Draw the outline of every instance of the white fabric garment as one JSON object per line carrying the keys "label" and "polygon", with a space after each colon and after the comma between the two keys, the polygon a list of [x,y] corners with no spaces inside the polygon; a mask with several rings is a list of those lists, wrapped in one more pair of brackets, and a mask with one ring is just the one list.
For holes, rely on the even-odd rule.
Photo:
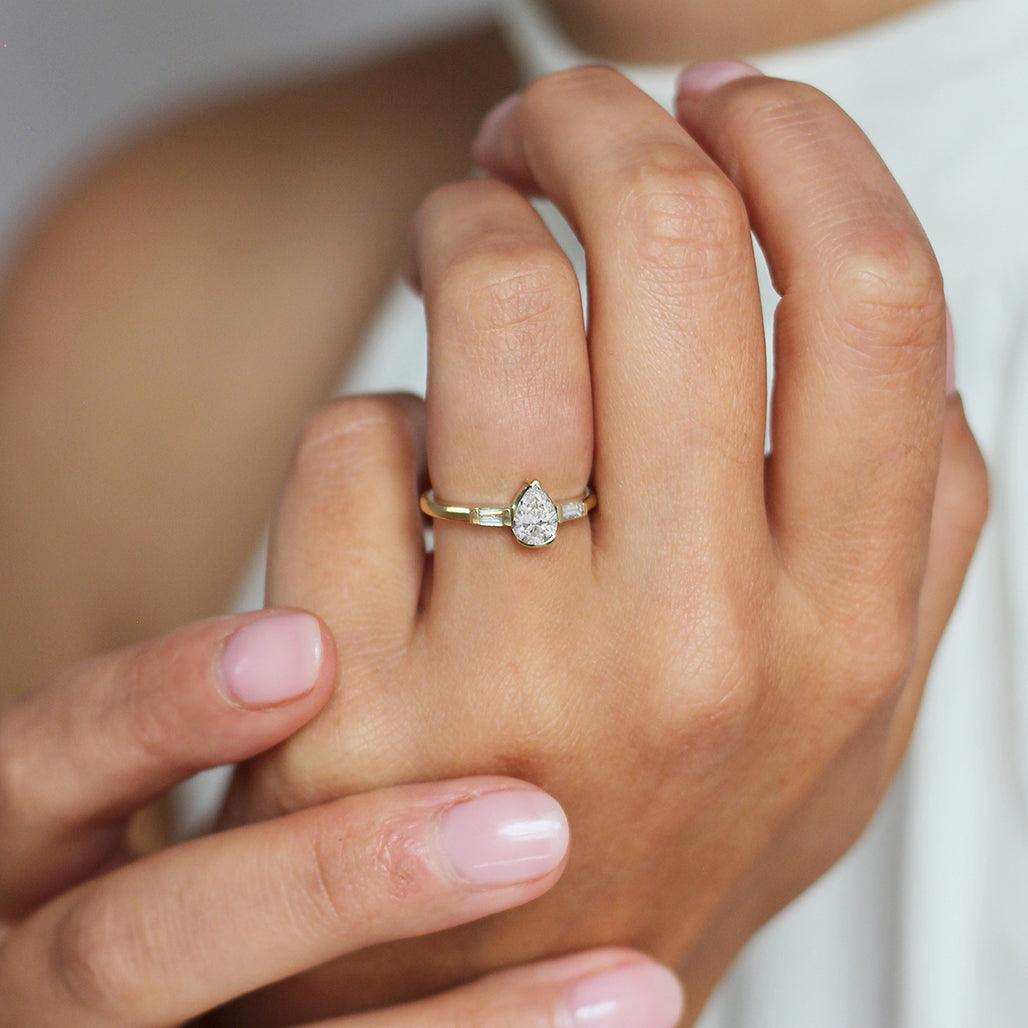
{"label": "white fabric garment", "polygon": [[[1028,4],[1023,0],[948,0],[845,37],[750,59],[768,73],[811,82],[835,98],[869,134],[914,205],[940,257],[957,335],[957,383],[990,466],[993,485],[993,514],[960,603],[937,659],[912,752],[886,806],[850,856],[753,940],[704,1015],[704,1028],[870,1028],[1011,1028],[1028,1024],[1028,479],[1028,203]],[[425,337],[420,302],[397,288],[343,391],[425,389]],[[524,59],[526,78],[585,62],[535,8],[520,3],[505,10],[512,40]],[[670,106],[676,68],[625,68],[628,74],[659,101]],[[256,567],[239,606],[261,606],[261,573]],[[551,221],[581,271],[581,254],[562,222]],[[762,268],[768,338],[774,297]]]}

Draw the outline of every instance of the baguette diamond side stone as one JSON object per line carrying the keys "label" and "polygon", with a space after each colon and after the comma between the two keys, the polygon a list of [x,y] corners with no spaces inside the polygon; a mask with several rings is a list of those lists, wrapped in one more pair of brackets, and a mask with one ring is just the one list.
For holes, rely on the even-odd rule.
{"label": "baguette diamond side stone", "polygon": [[503,527],[505,523],[504,520],[504,515],[502,511],[497,511],[478,509],[476,512],[476,523],[482,526],[493,527]]}

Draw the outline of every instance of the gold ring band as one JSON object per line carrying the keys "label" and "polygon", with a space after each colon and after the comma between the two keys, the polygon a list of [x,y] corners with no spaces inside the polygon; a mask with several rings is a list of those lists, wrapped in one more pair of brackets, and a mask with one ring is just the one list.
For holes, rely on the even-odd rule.
{"label": "gold ring band", "polygon": [[579,496],[560,501],[553,501],[537,480],[525,482],[509,507],[445,504],[436,500],[432,490],[428,490],[420,496],[420,510],[431,518],[463,522],[485,527],[509,527],[520,544],[530,548],[541,548],[555,542],[558,524],[585,518],[598,502],[595,494],[588,486]]}

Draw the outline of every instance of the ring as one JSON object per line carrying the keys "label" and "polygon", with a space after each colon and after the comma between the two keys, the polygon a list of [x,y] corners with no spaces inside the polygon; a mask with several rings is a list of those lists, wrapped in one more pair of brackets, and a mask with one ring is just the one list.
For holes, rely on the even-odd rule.
{"label": "ring", "polygon": [[432,518],[465,522],[486,527],[510,527],[516,539],[521,545],[531,548],[542,548],[555,542],[558,524],[584,518],[596,507],[597,499],[595,493],[588,487],[578,496],[569,500],[553,501],[537,479],[524,484],[509,507],[452,505],[437,502],[431,489],[421,494],[420,511]]}

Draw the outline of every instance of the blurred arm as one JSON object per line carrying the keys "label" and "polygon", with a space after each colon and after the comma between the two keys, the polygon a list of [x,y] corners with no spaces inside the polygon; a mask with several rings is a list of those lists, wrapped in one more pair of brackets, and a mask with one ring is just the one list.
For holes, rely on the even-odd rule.
{"label": "blurred arm", "polygon": [[30,238],[0,297],[0,636],[5,643],[0,699],[31,685],[56,666],[216,611],[229,598],[265,521],[297,424],[310,407],[328,395],[399,262],[411,209],[432,185],[466,172],[470,139],[483,112],[516,84],[516,71],[497,31],[485,28],[359,69],[295,83],[187,115],[120,150],[79,182]]}

